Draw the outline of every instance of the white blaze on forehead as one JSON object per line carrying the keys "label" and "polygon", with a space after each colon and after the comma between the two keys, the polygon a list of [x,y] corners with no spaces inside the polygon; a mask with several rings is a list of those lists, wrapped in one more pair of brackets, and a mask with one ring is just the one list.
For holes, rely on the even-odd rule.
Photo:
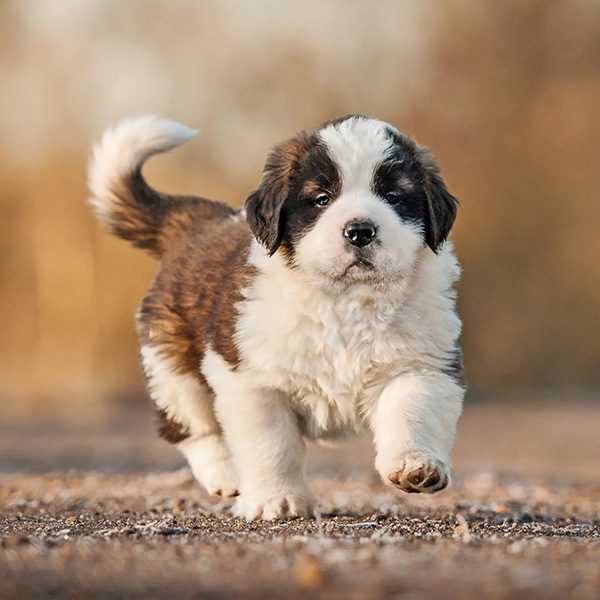
{"label": "white blaze on forehead", "polygon": [[360,187],[370,187],[374,169],[389,156],[393,143],[389,136],[388,130],[395,130],[385,123],[377,120],[357,117],[353,117],[339,123],[330,125],[319,131],[318,135],[328,148],[331,157],[340,170],[342,181],[342,191],[347,191]]}

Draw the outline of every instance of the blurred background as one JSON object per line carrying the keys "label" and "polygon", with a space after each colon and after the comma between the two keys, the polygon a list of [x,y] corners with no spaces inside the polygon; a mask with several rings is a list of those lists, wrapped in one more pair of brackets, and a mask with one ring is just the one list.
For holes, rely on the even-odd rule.
{"label": "blurred background", "polygon": [[125,406],[145,405],[142,375],[138,365],[133,313],[157,266],[141,252],[106,234],[94,220],[86,203],[85,171],[90,147],[104,127],[126,116],[156,112],[200,129],[201,135],[182,149],[151,161],[145,172],[152,185],[169,192],[197,193],[239,205],[258,183],[265,154],[274,143],[335,116],[357,112],[389,121],[435,151],[450,189],[462,201],[453,237],[464,271],[458,294],[464,325],[463,340],[471,400],[553,398],[565,403],[597,399],[600,386],[600,118],[600,2],[593,0],[435,0],[216,1],[174,0],[2,0],[0,7],[0,211],[0,400],[7,419],[49,418],[69,422],[109,419]]}

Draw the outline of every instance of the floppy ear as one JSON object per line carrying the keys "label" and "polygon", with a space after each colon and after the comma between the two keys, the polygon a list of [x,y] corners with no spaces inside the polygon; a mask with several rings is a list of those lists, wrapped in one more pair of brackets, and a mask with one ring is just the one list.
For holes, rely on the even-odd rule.
{"label": "floppy ear", "polygon": [[282,208],[290,192],[290,184],[302,157],[308,149],[309,139],[308,134],[302,132],[297,136],[274,148],[267,158],[262,181],[258,189],[249,195],[245,203],[245,208],[247,221],[256,239],[266,248],[270,255],[274,254],[279,247],[283,238],[282,215]]}
{"label": "floppy ear", "polygon": [[458,201],[448,190],[439,173],[439,169],[432,156],[427,149],[421,148],[419,153],[425,173],[423,184],[425,193],[426,212],[425,233],[425,242],[435,253],[448,236],[456,217]]}
{"label": "floppy ear", "polygon": [[282,207],[287,197],[287,186],[283,185],[271,177],[265,175],[259,189],[249,195],[245,203],[246,218],[252,232],[256,238],[267,250],[270,255],[274,254],[281,242],[282,234],[280,220]]}

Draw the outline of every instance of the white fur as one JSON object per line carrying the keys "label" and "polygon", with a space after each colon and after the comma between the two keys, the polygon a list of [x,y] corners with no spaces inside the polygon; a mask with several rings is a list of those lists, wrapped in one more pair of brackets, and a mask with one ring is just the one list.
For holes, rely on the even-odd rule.
{"label": "white fur", "polygon": [[105,131],[100,141],[94,148],[88,171],[88,186],[91,192],[90,202],[99,218],[105,222],[109,219],[112,203],[117,201],[114,195],[115,186],[138,169],[142,163],[154,154],[164,152],[182,144],[195,136],[197,132],[174,121],[153,116],[143,116],[120,121],[118,125]]}
{"label": "white fur", "polygon": [[[330,284],[331,279],[345,279],[353,282],[359,279],[374,282],[383,281],[397,281],[407,278],[415,260],[415,255],[422,245],[421,229],[415,224],[401,222],[391,207],[378,198],[369,190],[354,189],[346,190],[343,186],[341,195],[330,207],[326,209],[315,225],[298,243],[296,251],[296,263],[305,269],[323,278],[325,285]],[[372,221],[377,228],[377,241],[369,246],[367,256],[375,267],[374,271],[364,271],[352,266],[355,271],[348,272],[348,268],[355,259],[354,248],[348,244],[342,233],[345,226],[352,221],[359,221],[365,219]]]}
{"label": "white fur", "polygon": [[232,497],[237,495],[239,491],[239,479],[233,464],[230,451],[223,439],[221,432],[217,432],[204,436],[193,436],[182,441],[177,446],[187,460],[195,477],[205,488],[211,494],[220,495],[224,497]]}
{"label": "white fur", "polygon": [[186,457],[195,476],[206,488],[210,493],[219,493],[225,496],[234,495],[237,490],[237,476],[231,464],[229,451],[223,441],[220,427],[215,418],[213,406],[213,394],[207,387],[202,385],[196,377],[177,373],[171,361],[163,356],[152,346],[146,345],[141,348],[142,363],[148,380],[150,394],[157,408],[165,411],[167,416],[189,431],[190,436],[178,444],[178,448]]}
{"label": "white fur", "polygon": [[[444,361],[455,346],[461,324],[455,313],[452,285],[460,273],[449,243],[437,255],[422,246],[408,278],[379,288],[359,283],[346,289],[328,289],[301,270],[290,270],[279,255],[270,256],[254,242],[250,262],[260,271],[241,303],[236,338],[243,360],[235,371],[228,368],[224,360],[212,351],[207,354],[201,369],[217,395],[217,411],[240,478],[241,492],[238,513],[249,518],[286,515],[285,506],[290,514],[302,514],[313,502],[302,475],[303,446],[299,434],[315,438],[334,439],[372,430],[378,452],[377,466],[384,480],[406,463],[417,469],[416,458],[433,462],[447,475],[450,451],[464,390],[443,371]],[[292,497],[295,510],[288,508]]]}
{"label": "white fur", "polygon": [[329,153],[340,170],[344,186],[344,190],[349,191],[367,189],[373,174],[374,166],[386,159],[394,146],[387,132],[396,130],[385,123],[374,119],[350,118],[342,122],[326,127],[320,131],[318,135],[328,148]]}
{"label": "white fur", "polygon": [[202,368],[216,394],[216,405],[218,417],[223,426],[228,445],[232,452],[234,463],[240,478],[240,496],[236,513],[248,519],[271,519],[289,516],[308,516],[312,511],[313,499],[304,481],[304,442],[297,424],[297,419],[285,395],[274,389],[263,389],[254,385],[246,373],[232,370],[218,354],[210,349],[205,356]]}
{"label": "white fur", "polygon": [[236,338],[242,357],[242,364],[238,370],[245,372],[253,387],[283,390],[303,415],[307,434],[313,437],[336,436],[363,430],[368,423],[372,402],[394,376],[405,372],[440,371],[455,346],[460,330],[460,322],[454,310],[454,296],[450,288],[460,273],[449,243],[436,255],[423,246],[418,252],[420,259],[407,279],[378,289],[369,284],[357,284],[346,289],[327,289],[299,271],[289,269],[280,256],[268,257],[260,246],[254,242],[250,262],[261,272],[245,292],[246,300],[240,304]]}
{"label": "white fur", "polygon": [[147,377],[150,394],[158,409],[166,411],[167,415],[197,435],[207,435],[218,429],[212,410],[212,395],[209,389],[202,385],[196,377],[179,374],[170,360],[161,355],[154,347],[145,344],[140,351],[144,370]]}
{"label": "white fur", "polygon": [[449,477],[449,454],[453,444],[455,427],[461,411],[462,388],[449,376],[424,367],[421,371],[405,373],[390,380],[380,396],[372,416],[372,424],[377,455],[376,466],[383,480],[386,481],[389,474],[399,469],[406,457],[416,454],[422,454],[439,462],[441,470]]}

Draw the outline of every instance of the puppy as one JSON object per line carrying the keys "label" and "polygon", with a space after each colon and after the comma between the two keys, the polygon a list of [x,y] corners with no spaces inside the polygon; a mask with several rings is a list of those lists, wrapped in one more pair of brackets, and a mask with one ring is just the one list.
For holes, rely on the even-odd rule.
{"label": "puppy", "polygon": [[174,122],[149,116],[128,120],[105,132],[93,153],[89,171],[90,202],[101,221],[115,234],[161,260],[160,268],[137,314],[141,359],[158,417],[160,434],[184,454],[196,478],[212,495],[237,496],[236,513],[247,519],[271,519],[312,515],[315,503],[304,476],[305,439],[334,440],[365,432],[373,434],[377,469],[384,483],[406,492],[435,493],[450,483],[449,456],[464,395],[461,354],[457,344],[461,323],[456,313],[454,286],[460,271],[447,237],[455,218],[457,201],[448,191],[429,152],[387,123],[354,114],[326,123],[276,146],[267,158],[262,181],[240,210],[203,198],[165,195],[150,188],[140,172],[145,159],[188,141],[196,132]]}

